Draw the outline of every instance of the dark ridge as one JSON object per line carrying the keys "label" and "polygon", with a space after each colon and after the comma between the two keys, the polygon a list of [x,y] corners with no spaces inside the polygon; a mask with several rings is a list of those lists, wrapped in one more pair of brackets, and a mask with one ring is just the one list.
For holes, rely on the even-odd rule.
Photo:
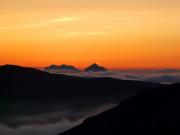
{"label": "dark ridge", "polygon": [[[3,66],[0,66],[0,104],[1,108],[0,115],[0,123],[1,123],[17,128],[24,123],[13,121],[16,118],[26,116],[31,116],[40,115],[43,113],[53,112],[57,112],[63,109],[66,110],[70,110],[73,112],[85,112],[87,115],[87,112],[91,111],[97,107],[107,104],[116,104],[122,102],[122,101],[135,95],[140,91],[148,90],[149,89],[162,86],[163,85],[136,81],[128,81],[109,78],[83,78],[49,73],[35,69],[11,65],[7,65]],[[75,115],[72,117],[66,117],[68,120],[73,119],[77,120],[77,118]],[[77,117],[79,118],[84,118],[83,113]],[[61,115],[59,119],[62,119]]]}
{"label": "dark ridge", "polygon": [[133,93],[133,94],[143,89],[147,89],[160,86],[160,84],[156,84],[137,81],[128,81],[109,78],[85,78],[75,77],[63,75],[52,74],[38,70],[37,69],[21,67],[12,65],[6,65],[0,67],[0,81],[1,85],[0,90],[0,97],[17,98],[56,98],[79,97],[91,97],[93,98],[94,96],[98,97],[108,96],[108,94],[113,95],[119,95],[126,93],[128,94]]}
{"label": "dark ridge", "polygon": [[180,84],[173,84],[175,85],[164,86],[156,88],[151,91],[146,92],[142,92],[138,95],[120,104],[119,106],[94,117],[88,119],[83,122],[85,123],[59,135],[126,135],[139,134],[143,135],[164,134],[168,133],[169,134],[180,134],[180,107],[179,109],[180,101]]}

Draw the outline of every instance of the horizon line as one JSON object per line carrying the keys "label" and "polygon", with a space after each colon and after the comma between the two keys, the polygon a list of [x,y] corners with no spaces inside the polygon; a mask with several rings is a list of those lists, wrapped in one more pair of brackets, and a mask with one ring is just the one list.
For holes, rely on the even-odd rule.
{"label": "horizon line", "polygon": [[[180,67],[175,68],[173,67],[143,67],[145,68],[141,67],[126,67],[128,68],[122,67],[112,67],[104,66],[100,64],[100,66],[102,66],[106,68],[106,69],[111,71],[116,70],[114,71],[119,70],[180,70]],[[38,69],[43,69],[48,66],[31,66],[18,64],[0,64],[0,66],[10,65],[15,66],[26,67]],[[73,66],[78,69],[82,71],[90,65],[92,64],[89,64],[89,65],[81,67],[82,66],[78,66],[70,65]],[[62,65],[61,63],[60,65]],[[49,66],[51,65],[47,65]]]}

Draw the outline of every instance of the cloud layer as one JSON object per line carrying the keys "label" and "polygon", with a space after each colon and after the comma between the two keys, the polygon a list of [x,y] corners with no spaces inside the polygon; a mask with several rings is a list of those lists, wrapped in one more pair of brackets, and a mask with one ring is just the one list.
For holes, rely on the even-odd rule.
{"label": "cloud layer", "polygon": [[180,82],[180,70],[170,69],[167,69],[163,70],[134,70],[116,71],[98,72],[89,72],[69,73],[68,71],[68,73],[60,71],[53,71],[51,72],[57,73],[61,73],[69,75],[85,77],[108,77],[120,79],[129,80],[136,80],[150,82],[156,83],[169,84],[176,83]]}
{"label": "cloud layer", "polygon": [[36,115],[18,116],[15,118],[11,119],[11,121],[13,124],[14,125],[18,125],[15,127],[4,124],[0,121],[0,135],[57,135],[57,134],[69,129],[81,123],[82,123],[83,120],[87,118],[102,112],[115,106],[115,104],[106,104],[101,106],[100,106],[90,111],[88,110],[80,111],[61,109],[61,111],[55,112],[44,113]]}

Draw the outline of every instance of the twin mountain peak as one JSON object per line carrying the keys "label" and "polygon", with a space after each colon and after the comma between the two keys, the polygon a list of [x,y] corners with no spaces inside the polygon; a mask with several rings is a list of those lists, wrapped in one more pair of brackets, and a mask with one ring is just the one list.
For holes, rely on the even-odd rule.
{"label": "twin mountain peak", "polygon": [[[76,72],[81,71],[79,69],[71,65],[68,65],[64,64],[59,66],[55,65],[50,65],[50,66],[45,68],[45,70],[61,70],[76,71]],[[89,72],[94,72],[107,71],[107,69],[106,68],[95,63],[91,65],[84,69],[84,71]]]}

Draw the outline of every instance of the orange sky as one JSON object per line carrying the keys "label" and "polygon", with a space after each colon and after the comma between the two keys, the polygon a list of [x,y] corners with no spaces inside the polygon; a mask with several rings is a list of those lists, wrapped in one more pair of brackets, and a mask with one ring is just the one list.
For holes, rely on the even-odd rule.
{"label": "orange sky", "polygon": [[13,64],[25,66],[31,66],[40,67],[52,64],[70,64],[81,68],[93,63],[96,62],[109,68],[180,68],[180,1],[178,0],[93,0],[18,0],[0,0],[0,65],[5,64]]}

